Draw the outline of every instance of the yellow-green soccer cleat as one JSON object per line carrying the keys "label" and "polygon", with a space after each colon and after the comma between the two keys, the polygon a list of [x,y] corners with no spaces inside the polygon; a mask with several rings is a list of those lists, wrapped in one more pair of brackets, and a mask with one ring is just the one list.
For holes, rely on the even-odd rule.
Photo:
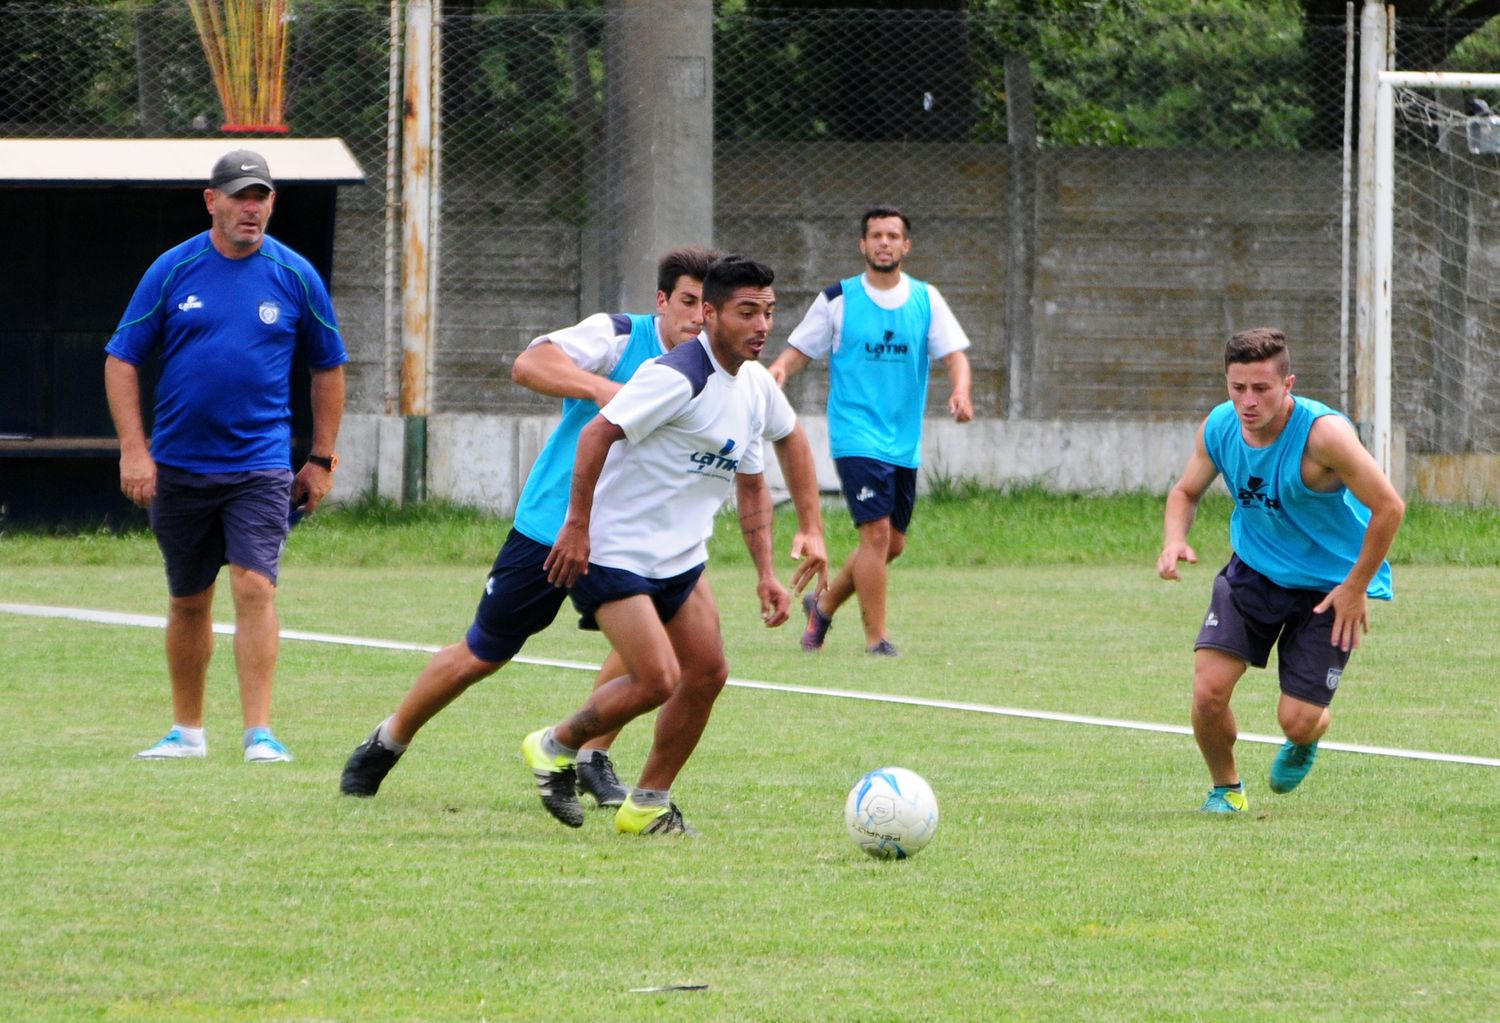
{"label": "yellow-green soccer cleat", "polygon": [[564,756],[548,757],[542,745],[547,729],[542,729],[532,733],[523,740],[521,751],[522,759],[531,770],[544,806],[553,817],[569,827],[578,828],[584,824],[584,813],[577,796],[577,779],[574,762]]}
{"label": "yellow-green soccer cleat", "polygon": [[1241,786],[1214,786],[1200,810],[1207,813],[1226,814],[1240,813],[1248,809],[1248,800]]}
{"label": "yellow-green soccer cleat", "polygon": [[654,835],[697,835],[696,831],[686,824],[678,807],[673,803],[666,807],[639,807],[628,796],[615,814],[616,831],[623,834]]}

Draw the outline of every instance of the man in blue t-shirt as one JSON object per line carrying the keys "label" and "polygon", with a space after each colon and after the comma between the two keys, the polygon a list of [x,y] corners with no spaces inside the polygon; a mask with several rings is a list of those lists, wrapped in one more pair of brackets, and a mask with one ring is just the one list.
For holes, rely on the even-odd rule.
{"label": "man in blue t-shirt", "polygon": [[[163,554],[170,596],[166,641],[175,722],[165,737],[136,756],[150,760],[205,756],[203,708],[206,674],[214,643],[211,617],[214,586],[222,565],[229,564],[236,615],[235,653],[244,725],[244,758],[251,762],[284,762],[292,757],[268,728],[279,639],[274,593],[292,509],[312,511],[331,490],[345,389],[343,365],[348,359],[324,282],[307,260],[265,233],[276,195],[266,161],[252,150],[227,153],[215,164],[203,196],[212,227],[158,257],[143,277],[106,349],[105,387],[121,450],[121,491],[148,510],[151,526]],[[294,476],[291,467],[291,392],[293,355],[301,353],[310,368],[313,422],[310,457]],[[154,353],[159,366],[149,442],[142,413],[139,365]]]}
{"label": "man in blue t-shirt", "polygon": [[808,621],[801,641],[804,651],[820,650],[837,608],[857,593],[861,608],[867,653],[880,656],[897,656],[886,634],[888,564],[902,553],[914,509],[930,361],[941,362],[951,381],[948,411],[958,423],[973,418],[967,337],[936,287],[903,274],[902,265],[911,248],[909,218],[895,207],[879,206],[864,212],[859,247],[866,264],[864,273],[833,284],[820,293],[769,371],[781,386],[816,358],[830,359],[827,413],[830,445],[848,507],[859,532],[858,548],[826,590],[803,598]]}
{"label": "man in blue t-shirt", "polygon": [[[442,649],[429,660],[396,710],[349,757],[341,777],[340,790],[347,795],[371,797],[422,726],[471,685],[497,671],[517,654],[527,640],[552,624],[568,592],[550,583],[543,565],[567,514],[576,447],[581,430],[643,364],[696,337],[703,326],[702,281],[717,254],[694,245],[667,252],[658,263],[657,314],[594,314],[578,324],[537,337],[514,363],[514,381],[539,393],[564,399],[562,418],[527,476],[511,530],[491,569],[473,621],[463,639]],[[618,807],[627,796],[607,753],[616,732],[597,737],[579,752],[574,783],[600,807]],[[622,661],[612,652],[595,682],[599,685],[624,673]],[[712,671],[715,664],[684,666],[687,671]]]}
{"label": "man in blue t-shirt", "polygon": [[1285,335],[1274,328],[1258,328],[1233,335],[1224,353],[1229,399],[1207,415],[1185,470],[1167,497],[1158,575],[1177,581],[1179,562],[1197,563],[1197,554],[1186,540],[1200,500],[1215,478],[1222,475],[1235,502],[1231,520],[1232,559],[1214,580],[1212,599],[1196,641],[1192,724],[1214,785],[1201,809],[1214,813],[1241,813],[1249,806],[1233,752],[1238,727],[1229,705],[1234,688],[1249,664],[1265,668],[1271,647],[1277,648],[1281,694],[1277,717],[1286,739],[1271,765],[1269,783],[1273,793],[1288,793],[1299,785],[1315,761],[1318,742],[1330,725],[1329,709],[1351,652],[1368,628],[1367,598],[1392,599],[1391,574],[1385,559],[1404,515],[1404,503],[1345,417],[1319,402],[1294,395]]}

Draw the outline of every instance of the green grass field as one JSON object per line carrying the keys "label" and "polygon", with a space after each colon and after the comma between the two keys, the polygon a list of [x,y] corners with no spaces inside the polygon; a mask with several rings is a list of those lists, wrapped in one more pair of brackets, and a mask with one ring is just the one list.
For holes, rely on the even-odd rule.
{"label": "green grass field", "polygon": [[[223,637],[210,675],[208,759],[174,764],[132,761],[169,723],[160,631],[0,614],[5,771],[0,776],[0,1019],[200,1021],[699,1020],[871,1021],[924,1020],[1500,1020],[1500,769],[1328,751],[1297,793],[1273,797],[1264,784],[1273,746],[1240,744],[1252,813],[1226,821],[1197,813],[1209,781],[1190,737],[732,687],[673,793],[700,837],[659,841],[617,836],[601,812],[573,832],[546,817],[515,751],[522,735],[573,710],[588,689],[588,673],[519,663],[474,688],[425,730],[373,801],[338,795],[342,760],[403,694],[426,655],[289,641],[282,646],[276,728],[298,757],[291,765],[244,765],[230,648]],[[751,575],[726,523],[711,566],[735,678],[1186,725],[1192,639],[1224,547],[1225,505],[1210,503],[1194,536],[1204,561],[1175,586],[1154,578],[1160,499],[1089,500],[960,493],[920,505],[910,554],[894,571],[891,629],[901,660],[866,659],[850,607],[816,658],[799,652],[795,623],[775,632],[759,625]],[[1396,550],[1398,601],[1374,608],[1374,629],[1346,672],[1329,740],[1488,757],[1500,756],[1500,533],[1495,512],[1415,508]],[[462,635],[502,526],[480,515],[364,509],[309,521],[291,541],[279,600],[284,628],[439,644]],[[0,535],[0,601],[163,614],[166,593],[154,546],[141,534],[60,537]],[[842,799],[860,773],[889,763],[916,769],[933,784],[943,812],[934,843],[908,863],[870,861],[843,834]],[[598,662],[603,643],[564,614],[524,655]],[[1242,731],[1274,734],[1275,676],[1253,671],[1235,698]],[[616,746],[627,776],[643,759],[650,722],[633,723]],[[853,533],[830,509],[830,544],[841,559]],[[633,992],[671,984],[707,984],[704,991]]]}

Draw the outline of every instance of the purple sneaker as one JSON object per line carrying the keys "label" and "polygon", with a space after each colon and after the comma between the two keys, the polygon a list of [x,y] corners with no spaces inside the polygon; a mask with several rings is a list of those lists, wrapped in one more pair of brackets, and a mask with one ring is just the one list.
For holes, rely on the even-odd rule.
{"label": "purple sneaker", "polygon": [[816,652],[822,648],[826,635],[832,624],[832,618],[823,614],[818,605],[817,594],[804,595],[802,603],[807,616],[807,626],[801,638],[802,650],[809,652]]}

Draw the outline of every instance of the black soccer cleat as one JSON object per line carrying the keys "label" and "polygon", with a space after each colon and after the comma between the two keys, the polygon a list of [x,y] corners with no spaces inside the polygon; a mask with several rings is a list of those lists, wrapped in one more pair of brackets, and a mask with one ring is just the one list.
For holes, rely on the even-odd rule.
{"label": "black soccer cleat", "polygon": [[383,780],[403,754],[391,751],[378,742],[378,728],[366,741],[356,748],[344,766],[340,782],[340,790],[343,794],[361,797],[372,797],[376,795]]}
{"label": "black soccer cleat", "polygon": [[569,827],[580,828],[584,822],[584,813],[577,795],[577,773],[573,763],[560,757],[550,759],[542,749],[542,739],[547,732],[543,729],[528,735],[523,742],[521,750],[523,760],[530,769],[538,788],[542,804],[555,819]]}
{"label": "black soccer cleat", "polygon": [[577,774],[577,792],[592,797],[599,808],[618,808],[624,801],[629,792],[620,782],[611,760],[607,754],[602,753],[591,759],[578,761],[575,767]]}

